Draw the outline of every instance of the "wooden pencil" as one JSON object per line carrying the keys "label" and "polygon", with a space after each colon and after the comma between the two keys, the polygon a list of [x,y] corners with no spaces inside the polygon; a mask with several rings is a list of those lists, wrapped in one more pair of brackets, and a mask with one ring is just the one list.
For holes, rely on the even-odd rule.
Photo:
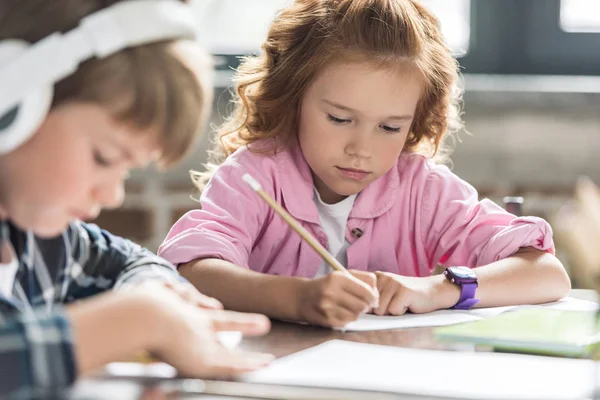
{"label": "wooden pencil", "polygon": [[247,173],[243,175],[243,179],[277,214],[281,216],[288,225],[301,236],[303,240],[307,242],[335,271],[339,271],[349,273],[345,267],[332,255],[302,226],[279,204],[263,190],[257,180]]}

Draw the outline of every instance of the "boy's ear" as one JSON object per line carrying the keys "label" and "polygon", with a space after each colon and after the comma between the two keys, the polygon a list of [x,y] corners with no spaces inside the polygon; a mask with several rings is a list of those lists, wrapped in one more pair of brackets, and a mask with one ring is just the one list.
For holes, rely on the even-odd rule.
{"label": "boy's ear", "polygon": [[[8,153],[24,143],[31,138],[43,122],[51,105],[53,86],[45,87],[41,86],[31,90],[22,97],[10,90],[0,90],[0,154]],[[11,68],[15,68],[19,65],[11,66],[11,61],[24,55],[30,46],[24,41],[11,39],[0,41],[0,78],[0,87],[7,88],[11,85],[24,86],[31,83],[25,81],[31,77],[27,70],[21,71],[17,74],[12,73]],[[12,77],[17,76],[21,81],[16,82],[11,78],[10,85],[3,85],[4,76]]]}

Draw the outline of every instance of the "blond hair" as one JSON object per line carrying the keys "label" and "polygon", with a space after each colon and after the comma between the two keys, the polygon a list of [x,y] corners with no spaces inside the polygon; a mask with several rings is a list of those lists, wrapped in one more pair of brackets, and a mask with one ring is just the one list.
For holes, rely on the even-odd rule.
{"label": "blond hair", "polygon": [[[83,63],[77,71],[55,85],[52,108],[71,102],[87,102],[103,106],[120,122],[130,124],[141,131],[156,131],[161,153],[159,161],[160,166],[168,166],[180,160],[189,150],[208,116],[212,101],[212,86],[210,82],[210,58],[194,43],[178,40],[170,40],[126,49],[103,59],[91,59]],[[56,31],[65,32],[76,27],[83,17],[120,1],[118,0],[1,0],[0,5],[0,39],[20,39],[33,43]]]}
{"label": "blond hair", "polygon": [[300,104],[305,92],[316,76],[326,65],[341,58],[366,59],[378,66],[397,68],[399,64],[409,65],[421,74],[425,85],[404,151],[421,152],[431,157],[439,155],[445,135],[462,129],[459,107],[462,93],[458,84],[458,65],[444,41],[437,18],[416,0],[298,0],[279,13],[270,28],[259,55],[245,58],[234,76],[235,94],[233,112],[219,128],[214,149],[210,153],[206,172],[192,172],[192,179],[201,191],[218,165],[238,148],[266,138],[274,139],[275,145],[266,152],[272,153],[293,143],[297,133]]}

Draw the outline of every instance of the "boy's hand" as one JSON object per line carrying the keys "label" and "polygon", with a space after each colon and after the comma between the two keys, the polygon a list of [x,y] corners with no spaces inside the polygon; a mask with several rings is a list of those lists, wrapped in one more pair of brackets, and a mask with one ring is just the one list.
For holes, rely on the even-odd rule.
{"label": "boy's hand", "polygon": [[211,309],[218,310],[223,309],[223,305],[216,299],[205,295],[198,291],[193,285],[188,282],[180,281],[182,282],[171,282],[155,280],[150,280],[142,282],[128,285],[123,289],[129,290],[137,287],[144,288],[147,284],[151,287],[156,287],[157,284],[161,285],[177,294],[183,300],[191,304],[204,309]]}
{"label": "boy's hand", "polygon": [[315,279],[306,282],[299,301],[299,315],[301,319],[318,325],[336,327],[342,327],[355,320],[363,313],[367,312],[378,304],[378,295],[375,274],[361,271],[350,271],[351,274],[336,271],[322,277]]}
{"label": "boy's hand", "polygon": [[181,295],[167,286],[156,282],[132,289],[146,299],[149,311],[157,315],[156,329],[160,331],[155,342],[148,350],[159,359],[172,365],[184,376],[211,378],[228,377],[259,368],[267,364],[273,359],[272,355],[245,352],[225,348],[219,341],[216,333],[220,331],[239,331],[246,335],[263,335],[270,329],[270,321],[264,315],[239,313],[219,310],[208,310],[199,308],[195,302],[183,299]]}

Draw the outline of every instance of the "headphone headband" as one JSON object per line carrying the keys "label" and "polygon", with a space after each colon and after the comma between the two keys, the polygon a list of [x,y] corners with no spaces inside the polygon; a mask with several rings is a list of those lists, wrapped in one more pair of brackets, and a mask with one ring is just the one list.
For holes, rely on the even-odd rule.
{"label": "headphone headband", "polygon": [[195,39],[196,27],[192,12],[187,4],[174,0],[132,0],[121,2],[83,18],[78,27],[64,34],[54,33],[31,46],[22,54],[5,65],[7,60],[2,60],[2,53],[0,48],[0,113],[4,113],[17,104],[22,97],[33,89],[42,86],[51,85],[73,73],[81,62],[94,56],[102,58],[127,48],[163,40],[182,38]]}
{"label": "headphone headband", "polygon": [[196,39],[196,21],[189,5],[177,0],[129,0],[123,1],[84,17],[76,28],[65,33],[56,32],[31,45],[19,40],[8,40],[0,41],[0,154],[10,151],[29,138],[45,117],[51,102],[53,85],[75,72],[82,62],[93,57],[103,58],[127,48],[165,40],[182,39]]}

